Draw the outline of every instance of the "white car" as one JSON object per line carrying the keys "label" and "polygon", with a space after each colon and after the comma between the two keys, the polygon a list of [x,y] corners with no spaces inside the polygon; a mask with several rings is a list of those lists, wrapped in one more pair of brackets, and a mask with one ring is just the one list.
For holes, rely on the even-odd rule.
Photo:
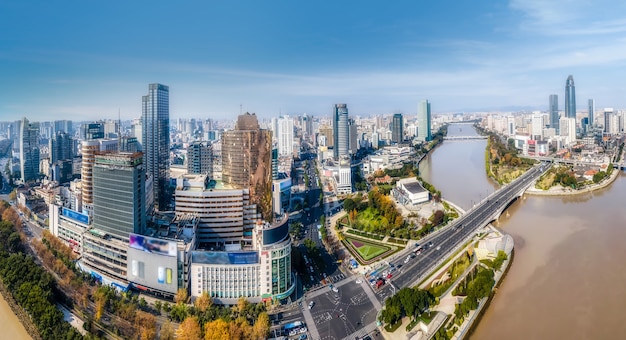
{"label": "white car", "polygon": [[361,284],[363,281],[360,279],[358,279],[354,282],[357,284]]}
{"label": "white car", "polygon": [[314,303],[312,300],[310,303],[309,301],[308,308],[311,309],[312,309],[313,305],[314,307]]}

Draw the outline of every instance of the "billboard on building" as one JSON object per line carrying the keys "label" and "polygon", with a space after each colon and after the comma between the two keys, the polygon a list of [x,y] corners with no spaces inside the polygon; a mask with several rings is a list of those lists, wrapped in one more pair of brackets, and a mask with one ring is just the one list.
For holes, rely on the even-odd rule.
{"label": "billboard on building", "polygon": [[89,224],[89,216],[86,214],[80,213],[70,209],[63,207],[62,210],[62,215],[69,218],[81,223],[85,224]]}
{"label": "billboard on building", "polygon": [[130,247],[139,250],[147,252],[161,255],[177,257],[177,247],[175,242],[161,239],[153,238],[141,235],[133,234],[131,232],[129,239],[130,239],[129,243]]}
{"label": "billboard on building", "polygon": [[127,279],[136,286],[140,286],[147,289],[172,293],[176,293],[178,289],[178,260],[176,256],[163,255],[162,252],[152,252],[129,246],[127,254]]}

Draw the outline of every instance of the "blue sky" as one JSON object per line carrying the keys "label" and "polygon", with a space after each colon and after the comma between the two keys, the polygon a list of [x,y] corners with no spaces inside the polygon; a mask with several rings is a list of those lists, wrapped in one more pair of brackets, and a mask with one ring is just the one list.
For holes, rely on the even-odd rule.
{"label": "blue sky", "polygon": [[26,116],[32,120],[116,118],[119,108],[123,119],[141,115],[141,96],[147,93],[148,83],[159,82],[170,86],[170,116],[233,119],[241,108],[267,118],[279,113],[329,115],[333,103],[347,103],[352,115],[402,112],[414,115],[418,100],[429,98],[434,112],[463,112],[519,108],[546,109],[549,94],[558,94],[562,110],[566,76],[574,75],[579,110],[585,107],[588,98],[595,98],[597,107],[626,107],[626,4],[613,1],[552,1],[530,0],[493,1],[328,1],[312,2],[290,1],[78,1],[42,2],[2,0],[0,8],[0,120],[11,120]]}

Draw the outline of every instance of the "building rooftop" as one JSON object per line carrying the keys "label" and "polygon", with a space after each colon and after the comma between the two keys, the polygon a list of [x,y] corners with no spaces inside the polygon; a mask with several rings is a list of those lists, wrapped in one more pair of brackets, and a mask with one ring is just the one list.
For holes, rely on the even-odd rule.
{"label": "building rooftop", "polygon": [[414,194],[419,193],[426,191],[426,189],[417,181],[413,181],[415,182],[411,182],[403,183],[403,185],[407,191]]}

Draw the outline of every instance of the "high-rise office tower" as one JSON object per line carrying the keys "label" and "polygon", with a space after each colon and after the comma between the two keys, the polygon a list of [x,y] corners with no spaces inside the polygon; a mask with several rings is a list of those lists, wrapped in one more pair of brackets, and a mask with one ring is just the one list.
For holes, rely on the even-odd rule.
{"label": "high-rise office tower", "polygon": [[549,105],[550,123],[550,127],[555,129],[555,132],[558,136],[559,132],[559,122],[560,116],[559,118],[558,103],[558,95],[552,93],[549,97]]}
{"label": "high-rise office tower", "polygon": [[588,131],[591,131],[591,129],[594,125],[594,121],[595,105],[595,100],[593,99],[589,99],[588,102],[588,124],[589,126]]}
{"label": "high-rise office tower", "polygon": [[572,75],[569,75],[566,82],[565,91],[565,117],[570,118],[576,118],[576,109],[575,86],[574,81]]}
{"label": "high-rise office tower", "polygon": [[104,138],[104,122],[100,121],[99,122],[95,122],[82,125],[81,134],[81,140],[90,140],[95,139]]}
{"label": "high-rise office tower", "polygon": [[421,141],[429,141],[432,139],[431,128],[431,106],[429,100],[423,100],[419,102],[418,107],[417,121],[418,125],[418,134],[417,139]]}
{"label": "high-rise office tower", "polygon": [[392,141],[398,144],[402,143],[404,138],[403,131],[403,118],[402,114],[398,113],[393,115],[391,130],[392,130]]}
{"label": "high-rise office tower", "polygon": [[272,180],[271,159],[272,147],[270,130],[260,129],[256,115],[246,113],[239,116],[234,130],[225,131],[222,136],[222,179],[225,184],[229,184],[239,189],[249,188],[251,202],[257,206],[264,220],[272,222]]}
{"label": "high-rise office tower", "polygon": [[345,157],[349,157],[349,119],[347,105],[345,104],[335,104],[333,110],[333,137],[334,141],[333,145],[333,153],[335,160]]}
{"label": "high-rise office tower", "polygon": [[355,155],[359,149],[357,125],[354,119],[349,119],[348,125],[349,127],[349,154],[351,155]]}
{"label": "high-rise office tower", "polygon": [[144,163],[148,174],[152,176],[154,184],[153,188],[155,205],[161,210],[166,210],[168,204],[167,189],[169,170],[169,151],[170,147],[169,134],[169,87],[161,84],[154,83],[149,85],[149,91],[148,95],[142,97],[142,143],[142,149],[144,153]]}
{"label": "high-rise office tower", "polygon": [[59,132],[64,132],[71,136],[72,136],[73,130],[72,125],[72,121],[70,120],[59,120],[54,122],[54,132],[55,134]]}
{"label": "high-rise office tower", "polygon": [[213,164],[212,160],[213,156],[212,150],[212,146],[210,142],[195,141],[190,144],[187,149],[187,172],[190,174],[203,174],[208,176],[206,177],[213,180]]}
{"label": "high-rise office tower", "polygon": [[20,149],[20,168],[21,180],[24,182],[36,179],[39,174],[40,151],[39,146],[39,123],[29,123],[28,119],[24,117],[22,120],[21,125],[19,141]]}
{"label": "high-rise office tower", "polygon": [[50,163],[55,163],[60,160],[67,160],[73,158],[73,140],[68,133],[67,133],[62,130],[57,132],[54,137],[49,140]]}
{"label": "high-rise office tower", "polygon": [[293,156],[294,128],[294,119],[288,116],[282,116],[277,121],[277,132],[276,139],[278,143],[278,151],[280,156]]}
{"label": "high-rise office tower", "polygon": [[91,214],[91,209],[93,201],[93,167],[95,163],[95,155],[99,152],[116,152],[118,149],[118,141],[115,139],[92,139],[92,140],[81,141],[81,153],[82,157],[81,172],[81,186],[83,205],[88,214]]}
{"label": "high-rise office tower", "polygon": [[128,238],[130,233],[136,233],[141,234],[145,233],[146,224],[145,193],[145,168],[143,164],[143,157],[141,153],[105,153],[95,155],[95,163],[93,169],[93,224],[95,228],[122,238]]}

